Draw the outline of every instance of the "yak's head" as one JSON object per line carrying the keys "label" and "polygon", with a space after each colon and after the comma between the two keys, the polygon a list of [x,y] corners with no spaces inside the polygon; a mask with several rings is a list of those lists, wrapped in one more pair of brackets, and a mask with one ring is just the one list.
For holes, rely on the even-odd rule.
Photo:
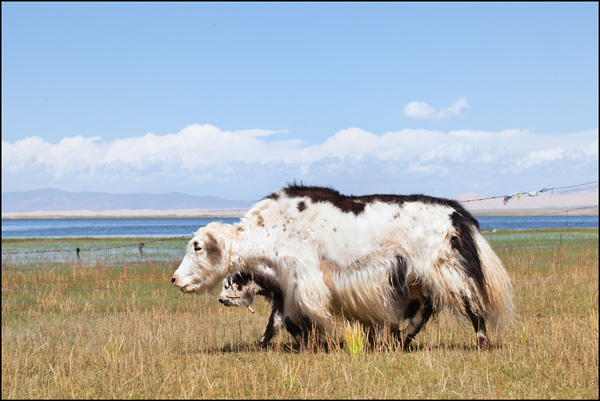
{"label": "yak's head", "polygon": [[246,308],[250,308],[255,296],[260,289],[253,279],[253,274],[248,271],[243,271],[227,276],[222,283],[222,290],[218,301],[227,306],[237,306]]}
{"label": "yak's head", "polygon": [[228,252],[226,245],[228,238],[229,226],[224,224],[213,222],[198,230],[188,244],[185,256],[180,265],[174,273],[172,279],[172,284],[181,288],[182,291],[186,293],[198,292],[202,290],[209,289],[217,285],[219,281],[228,275],[227,267]]}

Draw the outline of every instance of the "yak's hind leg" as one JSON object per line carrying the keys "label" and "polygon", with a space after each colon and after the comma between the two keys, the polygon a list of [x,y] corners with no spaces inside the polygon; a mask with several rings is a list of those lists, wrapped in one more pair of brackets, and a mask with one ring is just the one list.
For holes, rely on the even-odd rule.
{"label": "yak's hind leg", "polygon": [[481,350],[485,350],[489,349],[490,345],[486,330],[485,319],[472,311],[470,304],[466,298],[465,301],[465,310],[474,327],[477,337],[477,345]]}
{"label": "yak's hind leg", "polygon": [[428,321],[433,313],[433,308],[430,299],[422,296],[411,299],[404,310],[404,319],[410,319],[408,324],[404,330],[405,335],[402,341],[403,349],[407,350],[412,341]]}

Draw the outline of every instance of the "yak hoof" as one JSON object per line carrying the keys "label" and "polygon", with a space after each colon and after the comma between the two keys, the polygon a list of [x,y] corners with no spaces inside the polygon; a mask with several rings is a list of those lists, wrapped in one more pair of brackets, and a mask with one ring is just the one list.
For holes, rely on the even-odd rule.
{"label": "yak hoof", "polygon": [[486,351],[490,349],[490,343],[488,338],[480,337],[477,338],[478,342],[477,346],[479,350],[484,351]]}

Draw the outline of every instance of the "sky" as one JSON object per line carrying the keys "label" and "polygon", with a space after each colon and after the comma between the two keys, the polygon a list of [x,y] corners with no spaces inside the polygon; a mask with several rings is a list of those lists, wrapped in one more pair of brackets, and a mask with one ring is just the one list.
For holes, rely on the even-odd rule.
{"label": "sky", "polygon": [[256,201],[293,181],[332,187],[346,194],[398,193],[453,197],[469,192],[485,197],[598,181],[598,2],[487,2],[477,3],[331,2],[241,2],[2,2],[2,192],[49,188],[116,193],[180,193]]}

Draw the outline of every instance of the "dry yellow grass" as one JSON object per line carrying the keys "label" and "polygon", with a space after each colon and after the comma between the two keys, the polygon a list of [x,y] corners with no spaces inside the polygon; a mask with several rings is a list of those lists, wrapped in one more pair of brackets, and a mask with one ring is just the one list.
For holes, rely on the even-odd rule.
{"label": "dry yellow grass", "polygon": [[[239,308],[225,308],[217,302],[218,289],[196,296],[182,294],[170,285],[170,277],[180,261],[178,255],[132,260],[117,254],[92,265],[75,261],[53,261],[55,255],[45,255],[34,262],[2,255],[2,399],[50,398],[378,398],[598,398],[598,230],[562,232],[496,233],[486,235],[504,262],[514,282],[518,319],[502,333],[491,333],[492,349],[486,352],[477,351],[471,324],[444,313],[435,317],[417,337],[409,353],[394,349],[386,334],[376,349],[363,348],[352,357],[343,345],[343,321],[339,325],[339,335],[313,353],[295,354],[293,339],[285,332],[274,339],[271,350],[263,351],[256,348],[271,308],[262,298],[256,301],[254,314]],[[22,245],[3,241],[3,253]]]}

